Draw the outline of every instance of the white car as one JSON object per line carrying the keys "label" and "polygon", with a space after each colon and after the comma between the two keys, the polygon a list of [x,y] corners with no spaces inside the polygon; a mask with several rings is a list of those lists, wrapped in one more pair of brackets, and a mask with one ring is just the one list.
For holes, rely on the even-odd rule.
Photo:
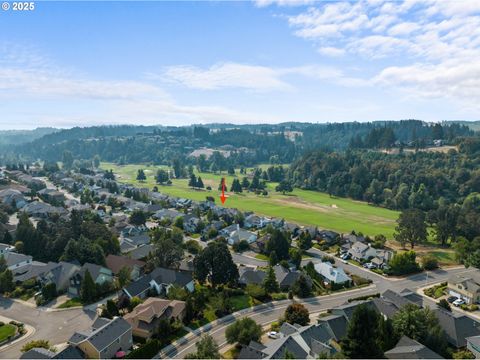
{"label": "white car", "polygon": [[268,337],[272,339],[277,339],[278,337],[278,333],[275,331],[272,331],[268,332]]}
{"label": "white car", "polygon": [[466,303],[465,302],[464,300],[459,298],[460,299],[455,300],[453,303],[454,306],[458,307]]}

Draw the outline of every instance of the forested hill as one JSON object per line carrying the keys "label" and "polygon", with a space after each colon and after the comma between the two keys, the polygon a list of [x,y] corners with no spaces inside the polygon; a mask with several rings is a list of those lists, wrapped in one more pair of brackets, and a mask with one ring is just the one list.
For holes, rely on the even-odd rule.
{"label": "forested hill", "polygon": [[103,160],[121,163],[131,163],[148,162],[158,164],[171,164],[174,159],[179,159],[185,163],[194,162],[188,156],[193,150],[205,147],[232,152],[228,162],[217,156],[218,162],[215,166],[218,170],[229,165],[252,166],[261,162],[289,163],[301,157],[304,153],[318,149],[326,149],[341,151],[350,148],[370,148],[391,147],[400,144],[414,145],[419,147],[426,146],[436,139],[441,139],[448,143],[455,142],[458,137],[473,135],[473,131],[466,126],[453,123],[427,123],[416,120],[404,121],[382,121],[367,123],[354,122],[325,124],[287,123],[272,125],[244,125],[216,124],[200,126],[172,127],[122,125],[118,126],[77,127],[48,134],[27,144],[19,143],[17,147],[1,149],[4,155],[0,157],[0,162],[12,162],[17,155],[24,160],[34,160],[61,161],[64,151],[70,151],[74,159],[91,159],[97,155]]}
{"label": "forested hill", "polygon": [[313,151],[292,164],[289,171],[289,179],[294,185],[302,188],[326,192],[332,195],[345,196],[394,209],[418,208],[427,211],[438,207],[439,203],[449,204],[460,203],[470,194],[480,192],[480,137],[463,139],[458,146],[459,151],[437,152],[432,151],[406,152],[395,154],[388,154],[379,151],[363,150],[350,150],[343,152]]}
{"label": "forested hill", "polygon": [[38,128],[33,130],[6,130],[0,131],[0,145],[13,145],[31,142],[46,135],[50,134],[59,130],[52,128]]}

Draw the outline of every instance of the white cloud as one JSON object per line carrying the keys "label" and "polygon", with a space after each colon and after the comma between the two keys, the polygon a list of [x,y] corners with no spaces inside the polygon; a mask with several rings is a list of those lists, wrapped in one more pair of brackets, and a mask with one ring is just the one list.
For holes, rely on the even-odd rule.
{"label": "white cloud", "polygon": [[318,50],[318,52],[324,55],[329,56],[335,57],[344,55],[346,51],[344,49],[331,46],[326,46],[324,47],[320,47]]}
{"label": "white cloud", "polygon": [[289,7],[296,6],[302,6],[314,4],[315,2],[320,0],[254,0],[255,5],[258,7],[265,7],[273,5],[280,6],[280,7],[285,6]]}
{"label": "white cloud", "polygon": [[[412,0],[400,1],[361,0],[354,2],[346,2],[320,3],[296,14],[286,16],[295,35],[313,42],[318,46],[318,53],[325,55],[343,55],[347,59],[356,58],[371,60],[382,59],[382,62],[370,62],[369,69],[376,69],[378,75],[373,78],[371,82],[391,87],[407,88],[419,96],[449,99],[476,104],[480,103],[480,91],[474,87],[479,86],[480,48],[480,1],[474,0],[457,1],[453,0]],[[388,63],[403,64],[394,67]],[[346,73],[343,81],[349,77]]]}
{"label": "white cloud", "polygon": [[[2,54],[0,45],[0,99],[8,99],[8,106],[12,107],[22,99],[25,103],[32,102],[41,107],[43,111],[15,111],[14,119],[5,114],[0,123],[0,128],[17,128],[17,124],[28,127],[34,127],[30,124],[49,126],[58,126],[65,127],[82,125],[127,123],[136,124],[159,124],[178,125],[192,123],[223,122],[241,123],[239,122],[275,122],[280,120],[266,114],[258,114],[215,105],[192,106],[180,104],[167,92],[155,84],[145,81],[93,79],[71,70],[67,71],[57,65],[53,66],[49,62],[25,49]],[[244,80],[244,86],[255,80],[253,76],[267,88],[288,86],[273,76],[268,76],[268,68],[247,67],[248,79]],[[234,66],[235,71],[224,72],[219,76],[225,76],[231,81],[239,81],[245,69],[240,66]],[[221,86],[221,79],[213,79],[210,86]],[[191,80],[199,84],[202,80]]]}
{"label": "white cloud", "polygon": [[408,35],[422,27],[419,24],[411,22],[403,22],[391,27],[388,31],[388,34],[392,36],[403,35]]}
{"label": "white cloud", "polygon": [[214,65],[207,69],[203,69],[192,66],[174,66],[167,68],[163,75],[165,79],[177,82],[190,88],[208,90],[212,90],[224,88],[236,88],[251,89],[260,91],[273,90],[283,90],[291,88],[288,84],[279,79],[279,75],[277,71],[268,67],[233,63],[223,63]]}
{"label": "white cloud", "polygon": [[205,69],[192,66],[175,66],[169,67],[160,75],[150,74],[150,77],[177,83],[193,89],[210,90],[217,90],[227,88],[237,88],[258,91],[282,91],[294,89],[293,87],[283,79],[288,76],[301,76],[318,79],[330,79],[334,80],[343,77],[342,72],[335,68],[326,66],[312,65],[280,68],[232,63],[220,63]]}

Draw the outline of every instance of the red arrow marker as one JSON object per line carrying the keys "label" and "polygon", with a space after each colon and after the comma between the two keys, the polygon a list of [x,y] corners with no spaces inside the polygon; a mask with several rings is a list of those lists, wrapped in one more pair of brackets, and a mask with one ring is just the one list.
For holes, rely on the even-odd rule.
{"label": "red arrow marker", "polygon": [[225,180],[226,179],[222,178],[222,193],[220,197],[222,204],[222,205],[224,204],[226,200],[225,191]]}

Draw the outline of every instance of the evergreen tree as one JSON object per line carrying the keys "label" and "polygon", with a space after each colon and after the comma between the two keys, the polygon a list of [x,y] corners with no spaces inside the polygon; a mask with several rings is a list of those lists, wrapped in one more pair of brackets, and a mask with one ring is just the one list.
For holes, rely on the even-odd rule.
{"label": "evergreen tree", "polygon": [[196,187],[199,188],[203,189],[204,188],[204,184],[201,177],[199,175],[197,179]]}
{"label": "evergreen tree", "polygon": [[278,284],[274,270],[272,266],[268,266],[270,267],[267,269],[265,277],[263,281],[263,287],[268,294],[278,292],[279,290],[279,284]]}
{"label": "evergreen tree", "polygon": [[190,187],[196,187],[197,183],[197,179],[195,175],[193,173],[190,175],[190,179],[188,185]]}
{"label": "evergreen tree", "polygon": [[380,340],[381,336],[380,326],[380,316],[375,309],[372,308],[365,304],[360,304],[354,311],[347,328],[347,334],[343,342],[342,349],[347,358],[374,359],[381,358],[383,357],[383,353]]}
{"label": "evergreen tree", "polygon": [[96,300],[97,294],[96,284],[95,283],[88,269],[85,272],[81,286],[80,293],[80,297],[83,303],[88,304],[86,303],[91,303]]}
{"label": "evergreen tree", "polygon": [[146,180],[146,176],[144,171],[143,169],[139,169],[137,173],[137,175],[136,179],[141,182],[145,181]]}

